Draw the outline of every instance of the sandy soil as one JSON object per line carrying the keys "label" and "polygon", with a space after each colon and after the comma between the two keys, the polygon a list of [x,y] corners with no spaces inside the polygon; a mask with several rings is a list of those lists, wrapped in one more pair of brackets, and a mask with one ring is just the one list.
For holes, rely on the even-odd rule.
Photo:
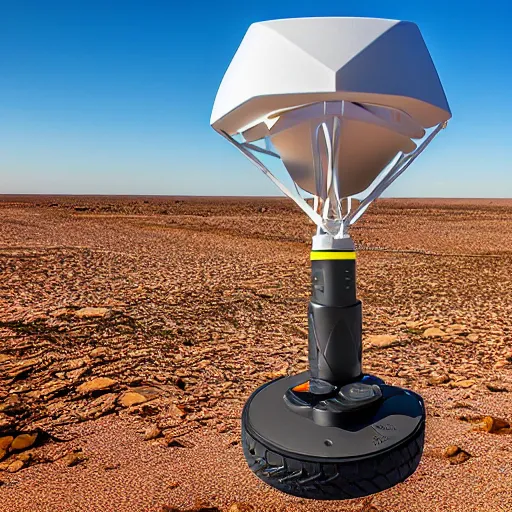
{"label": "sandy soil", "polygon": [[[358,250],[358,290],[364,305],[364,368],[392,383],[412,388],[424,395],[428,416],[425,454],[417,472],[406,482],[366,500],[330,503],[302,500],[280,494],[256,479],[245,465],[239,442],[239,414],[250,391],[271,378],[304,370],[307,364],[306,314],[309,290],[309,248],[313,227],[289,201],[276,199],[2,196],[0,208],[0,511],[147,511],[194,510],[229,511],[487,511],[512,511],[512,436],[507,426],[492,434],[480,426],[483,415],[512,421],[512,200],[379,200],[352,231]],[[449,445],[457,445],[471,456],[461,464],[442,455]],[[23,448],[12,449],[11,438],[26,434]]]}

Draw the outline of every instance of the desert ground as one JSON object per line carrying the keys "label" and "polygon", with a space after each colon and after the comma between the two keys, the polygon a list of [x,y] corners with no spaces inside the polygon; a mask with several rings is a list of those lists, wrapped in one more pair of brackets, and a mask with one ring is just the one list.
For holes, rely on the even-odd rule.
{"label": "desert ground", "polygon": [[416,473],[400,485],[369,498],[342,502],[318,502],[283,495],[262,483],[247,469],[240,444],[240,413],[246,399],[256,387],[273,378],[307,369],[307,308],[309,293],[309,249],[314,227],[290,200],[255,198],[0,196],[0,512],[146,511],[275,512],[337,511],[342,512],[504,512],[512,510],[512,359],[512,200],[378,200],[351,231],[358,250],[358,292],[364,308],[364,371],[423,394],[427,410],[427,433],[423,459]]}

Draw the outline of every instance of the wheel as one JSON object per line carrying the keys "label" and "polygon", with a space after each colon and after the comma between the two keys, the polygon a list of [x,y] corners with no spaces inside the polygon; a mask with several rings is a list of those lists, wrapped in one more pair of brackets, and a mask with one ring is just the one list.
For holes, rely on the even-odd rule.
{"label": "wheel", "polygon": [[[304,379],[303,375],[279,379],[266,384],[254,392],[246,403],[242,416],[242,445],[244,454],[250,468],[263,482],[285,493],[304,498],[323,500],[338,500],[358,498],[382,491],[402,482],[415,472],[422,456],[425,430],[425,417],[421,397],[409,391],[383,385],[382,388],[390,388],[395,391],[394,399],[400,396],[397,392],[404,392],[408,399],[412,397],[422,406],[414,427],[394,429],[400,431],[398,437],[384,443],[374,443],[373,449],[365,446],[364,432],[367,427],[372,428],[386,421],[401,425],[396,418],[400,415],[406,415],[403,399],[400,406],[396,400],[393,407],[398,407],[398,411],[386,410],[377,421],[346,430],[336,428],[340,436],[361,436],[354,449],[359,450],[360,454],[351,453],[345,458],[338,450],[333,457],[325,456],[325,451],[317,457],[311,451],[318,448],[301,448],[291,439],[285,449],[280,432],[271,426],[271,416],[287,429],[291,438],[303,421],[313,422],[292,413],[292,418],[287,414],[284,400],[280,418],[276,418],[275,400],[274,408],[267,396],[267,422],[264,417],[257,432],[258,422],[255,418],[260,412],[253,402],[260,392],[267,389],[267,395],[273,385],[276,390],[273,396],[282,397],[281,391],[290,384],[294,385]],[[323,446],[325,437],[335,438],[331,427],[327,434],[326,427],[314,425]],[[419,411],[413,411],[412,415],[417,415]]]}

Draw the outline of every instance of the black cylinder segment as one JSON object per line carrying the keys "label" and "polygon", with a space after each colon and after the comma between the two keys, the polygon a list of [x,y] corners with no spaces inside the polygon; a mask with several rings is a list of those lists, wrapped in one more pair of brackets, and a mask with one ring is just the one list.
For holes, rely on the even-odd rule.
{"label": "black cylinder segment", "polygon": [[350,251],[312,251],[312,287],[308,313],[309,360],[312,390],[325,388],[315,383],[325,381],[334,385],[341,385],[359,378],[362,373],[361,363],[362,357],[362,313],[361,302],[356,298],[355,271],[355,253]]}

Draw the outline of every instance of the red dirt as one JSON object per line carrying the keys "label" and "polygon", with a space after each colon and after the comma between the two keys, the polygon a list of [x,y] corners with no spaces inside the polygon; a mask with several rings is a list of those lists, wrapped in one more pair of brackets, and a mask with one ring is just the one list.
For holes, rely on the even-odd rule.
{"label": "red dirt", "polygon": [[[465,418],[489,415],[512,420],[512,200],[378,200],[352,232],[358,251],[358,288],[364,304],[365,370],[422,393],[428,412],[426,452],[417,472],[406,482],[366,500],[325,504],[281,495],[255,478],[246,467],[238,440],[240,408],[252,390],[275,375],[295,373],[306,368],[306,314],[309,278],[308,252],[313,227],[289,201],[278,199],[224,198],[2,196],[0,204],[0,434],[39,431],[39,436],[25,467],[15,473],[0,470],[0,511],[158,511],[195,508],[199,501],[225,512],[235,503],[251,504],[255,511],[377,511],[381,512],[512,510],[512,436],[476,431]],[[447,446],[456,444],[472,456],[457,466],[441,455]],[[91,394],[79,391],[79,386],[100,376],[116,382]],[[146,402],[126,408],[118,400],[125,391],[138,392]],[[68,468],[60,457],[79,447],[87,459]],[[387,349],[374,345],[371,335],[390,334],[399,340]],[[165,437],[144,441],[144,430],[157,424]],[[441,328],[443,336],[424,337],[427,328]],[[433,384],[433,375],[444,374],[446,382]],[[7,454],[1,464],[15,460],[17,454]],[[167,446],[172,438],[185,446]]]}

